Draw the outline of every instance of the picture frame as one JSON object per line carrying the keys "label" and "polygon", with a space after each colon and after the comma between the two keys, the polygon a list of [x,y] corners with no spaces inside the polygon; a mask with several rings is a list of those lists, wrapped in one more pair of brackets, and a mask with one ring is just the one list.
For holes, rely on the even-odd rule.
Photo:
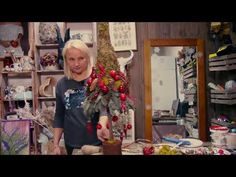
{"label": "picture frame", "polygon": [[111,43],[114,49],[114,51],[122,51],[133,50],[137,50],[136,31],[136,29],[135,22],[109,22],[109,31]]}
{"label": "picture frame", "polygon": [[1,154],[4,155],[30,155],[30,129],[31,121],[26,119],[22,120],[1,120]]}

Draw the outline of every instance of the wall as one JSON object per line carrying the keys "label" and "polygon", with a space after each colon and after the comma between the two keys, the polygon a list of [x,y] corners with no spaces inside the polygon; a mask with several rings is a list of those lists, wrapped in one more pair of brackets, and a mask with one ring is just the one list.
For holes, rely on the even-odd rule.
{"label": "wall", "polygon": [[155,110],[171,110],[173,100],[177,99],[177,93],[175,88],[177,88],[176,81],[176,73],[175,60],[174,56],[159,56],[155,54],[153,54],[151,58],[152,82],[152,114],[153,116]]}
{"label": "wall", "polygon": [[[138,49],[135,53],[132,64],[128,67],[130,68],[129,75],[131,80],[130,83],[130,92],[131,96],[135,97],[135,102],[137,108],[135,112],[136,125],[135,130],[136,138],[144,138],[144,126],[145,128],[144,111],[145,106],[144,103],[144,72],[143,67],[144,59],[143,61],[144,55],[144,39],[165,38],[165,39],[172,38],[200,38],[205,40],[205,46],[206,54],[205,52],[206,59],[210,51],[211,53],[213,49],[213,44],[209,41],[208,32],[209,23],[207,22],[148,22],[136,22],[137,41],[137,45]],[[127,52],[117,54],[125,56]],[[206,67],[208,65],[206,60]],[[208,71],[207,67],[205,71]],[[207,84],[207,79],[206,82]]]}

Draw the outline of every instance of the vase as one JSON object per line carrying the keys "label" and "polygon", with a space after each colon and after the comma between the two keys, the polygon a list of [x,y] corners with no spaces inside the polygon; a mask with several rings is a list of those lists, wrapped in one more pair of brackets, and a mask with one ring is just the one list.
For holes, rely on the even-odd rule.
{"label": "vase", "polygon": [[108,140],[109,141],[104,141],[102,147],[104,156],[105,155],[122,155],[121,145],[122,145],[121,141],[119,140],[115,140],[111,142]]}

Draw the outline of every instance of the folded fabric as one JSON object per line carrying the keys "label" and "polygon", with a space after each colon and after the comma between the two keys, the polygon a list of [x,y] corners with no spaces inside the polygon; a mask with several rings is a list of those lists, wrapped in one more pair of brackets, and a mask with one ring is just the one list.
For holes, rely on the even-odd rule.
{"label": "folded fabric", "polygon": [[181,145],[191,145],[191,143],[189,141],[183,140],[178,139],[169,137],[163,137],[162,140],[174,143],[179,144],[177,143],[181,143]]}

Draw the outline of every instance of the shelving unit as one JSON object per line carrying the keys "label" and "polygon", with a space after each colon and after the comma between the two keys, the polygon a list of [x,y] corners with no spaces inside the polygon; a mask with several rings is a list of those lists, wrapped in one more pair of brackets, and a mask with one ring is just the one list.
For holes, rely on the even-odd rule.
{"label": "shelving unit", "polygon": [[[33,37],[34,55],[35,68],[31,71],[15,72],[8,72],[2,70],[3,66],[3,60],[0,61],[0,67],[1,71],[0,76],[1,82],[0,89],[1,87],[0,96],[0,114],[2,119],[8,111],[10,102],[5,97],[4,89],[10,84],[8,80],[12,80],[18,85],[25,85],[29,84],[32,88],[32,99],[26,99],[29,101],[32,108],[32,114],[36,114],[37,111],[42,111],[44,101],[45,102],[56,102],[55,94],[46,97],[39,95],[39,88],[43,80],[47,77],[54,77],[57,83],[60,78],[64,76],[64,70],[60,68],[52,70],[45,70],[40,64],[40,57],[44,55],[45,53],[54,51],[58,55],[58,50],[59,44],[41,44],[39,37],[39,26],[40,22],[34,22],[30,25],[32,25],[34,33]],[[70,28],[70,30],[73,34],[78,33],[82,34],[87,33],[92,35],[92,39],[90,43],[86,43],[89,48],[93,58],[94,63],[96,58],[97,52],[97,24],[94,22],[85,22],[81,23],[71,22],[57,22],[61,33],[63,41],[64,39],[64,35],[67,28]],[[38,151],[37,149],[38,144],[37,139],[39,138],[38,136],[41,130],[40,126],[39,126],[32,122],[31,129],[32,133],[33,145],[33,150],[37,155]],[[24,102],[24,100],[11,100],[14,102]]]}
{"label": "shelving unit", "polygon": [[[40,96],[39,92],[39,88],[40,86],[44,81],[47,77],[53,77],[56,81],[62,77],[64,73],[64,70],[60,70],[59,68],[55,70],[44,70],[44,69],[40,64],[40,57],[42,57],[45,53],[49,52],[53,52],[56,54],[58,54],[58,49],[59,45],[57,44],[36,44],[35,47],[35,60],[36,58],[35,66],[36,70],[35,75],[35,88],[36,86],[35,93],[35,99],[36,107],[40,112],[43,106],[43,104],[42,103],[46,101],[55,101],[55,96],[53,97]],[[55,95],[55,93],[52,94]],[[37,34],[36,37],[37,39]]]}
{"label": "shelving unit", "polygon": [[[30,105],[31,109],[31,113],[34,114],[36,110],[36,106],[34,97],[35,89],[35,70],[30,71],[14,72],[9,72],[5,71],[1,72],[1,82],[2,80],[1,89],[1,96],[0,100],[1,108],[1,119],[2,119],[1,123],[8,122],[10,123],[15,121],[16,122],[29,121],[30,123],[29,138],[29,149],[27,153],[24,155],[29,154],[37,154],[37,139],[36,134],[35,123],[32,121],[25,119],[12,119],[6,120],[6,115],[13,111],[13,108],[18,108],[16,109],[23,108],[25,105],[25,101],[27,101]],[[19,99],[9,99],[7,98],[4,90],[9,85],[19,86],[32,87],[32,98],[28,98],[24,99],[25,98]],[[20,79],[24,79],[24,82],[20,81],[18,82],[16,81]],[[28,81],[27,83],[25,80],[26,78]]]}
{"label": "shelving unit", "polygon": [[[197,134],[199,128],[198,113],[198,99],[197,86],[198,88],[197,81],[197,58],[191,57],[191,61],[189,58],[184,57],[184,61],[189,61],[182,66],[180,66],[179,65],[182,76],[183,87],[184,91],[183,90],[184,98],[184,102],[181,104],[187,104],[188,106],[188,112],[184,115],[183,119],[185,120],[185,127],[189,134],[189,136],[193,136],[195,138],[199,138],[198,132]],[[188,56],[188,48],[184,50],[183,49],[184,55],[184,56]]]}
{"label": "shelving unit", "polygon": [[[229,128],[234,128],[236,127],[235,123],[231,123],[236,120],[235,116],[236,114],[236,90],[226,90],[228,89],[222,90],[215,90],[211,89],[210,91],[209,89],[209,95],[211,106],[211,108],[212,112],[210,116],[211,120],[210,120],[212,125],[218,125],[225,126]],[[231,54],[227,55],[219,56],[212,58],[209,59],[209,70],[214,84],[222,86],[224,88],[226,82],[230,80],[235,80],[236,78],[236,72],[235,74],[236,66],[236,54]],[[229,120],[228,122],[220,121],[217,118],[221,116],[226,116]]]}
{"label": "shelving unit", "polygon": [[[35,113],[36,108],[35,105],[35,100],[33,94],[35,91],[35,85],[34,70],[30,71],[14,72],[7,72],[5,71],[1,72],[2,77],[1,94],[1,118],[4,118],[6,113],[6,112],[10,111],[10,101],[14,108],[18,108],[19,102],[24,102],[24,99],[12,99],[10,100],[5,97],[6,95],[4,91],[7,86],[12,85],[17,86],[21,85],[27,87],[32,87],[32,99],[26,99],[26,100],[31,102],[30,104],[32,108],[32,113]],[[18,81],[18,82],[16,81],[20,79],[26,79],[29,81],[27,82],[22,82]],[[23,107],[22,105],[21,107]]]}
{"label": "shelving unit", "polygon": [[[39,41],[38,31],[39,23],[35,23],[35,42],[36,40],[35,47],[35,69],[36,67],[35,74],[35,97],[35,106],[39,111],[43,107],[42,103],[48,101],[55,101],[55,94],[53,94],[54,96],[47,97],[41,96],[39,94],[39,88],[45,78],[51,76],[49,77],[53,77],[58,81],[64,74],[64,70],[59,68],[54,70],[44,70],[40,64],[40,57],[44,55],[45,53],[49,52],[53,52],[58,54],[58,49],[59,45],[57,44],[42,44],[40,40]],[[64,41],[64,36],[66,29],[70,28],[70,37],[72,38],[73,35],[78,35],[82,36],[84,34],[91,34],[92,38],[91,42],[87,43],[88,42],[84,41],[87,45],[89,48],[93,58],[94,63],[95,61],[97,50],[97,27],[95,22],[85,22],[81,23],[71,22],[57,22],[58,26],[59,26],[62,38]],[[83,40],[83,38],[80,39]]]}

